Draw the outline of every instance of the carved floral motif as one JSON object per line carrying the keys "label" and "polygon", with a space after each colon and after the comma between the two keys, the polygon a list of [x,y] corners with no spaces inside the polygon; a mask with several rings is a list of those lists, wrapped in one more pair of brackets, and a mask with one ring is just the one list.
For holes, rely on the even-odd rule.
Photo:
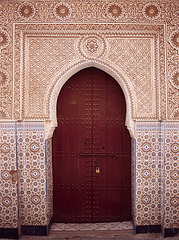
{"label": "carved floral motif", "polygon": [[18,9],[19,16],[23,19],[26,20],[28,20],[34,17],[35,13],[35,11],[36,11],[34,6],[30,3],[24,3],[20,5]]}
{"label": "carved floral motif", "polygon": [[69,4],[68,4],[64,2],[56,4],[53,11],[56,18],[63,20],[69,18],[71,14],[72,10]]}
{"label": "carved floral motif", "polygon": [[83,57],[95,58],[96,57],[101,57],[106,49],[106,43],[103,37],[102,37],[98,35],[88,35],[90,36],[81,37],[80,41],[79,39],[78,47],[79,51]]}
{"label": "carved floral motif", "polygon": [[10,40],[9,34],[5,31],[4,30],[0,30],[0,49],[6,48],[9,44]]}
{"label": "carved floral motif", "polygon": [[179,89],[179,69],[173,72],[171,77],[170,80],[171,83],[173,87]]}
{"label": "carved floral motif", "polygon": [[10,81],[8,72],[4,70],[1,69],[0,72],[0,89],[6,86],[9,82]]}
{"label": "carved floral motif", "polygon": [[158,18],[160,16],[161,12],[159,5],[155,3],[147,3],[143,8],[143,13],[144,17],[146,17],[148,19],[152,20]]}
{"label": "carved floral motif", "polygon": [[178,50],[179,50],[179,31],[178,30],[171,33],[173,34],[170,35],[170,39],[169,40],[172,47]]}
{"label": "carved floral motif", "polygon": [[124,10],[122,5],[118,3],[111,3],[107,6],[106,10],[107,16],[112,19],[115,20],[117,20],[123,17],[124,13]]}
{"label": "carved floral motif", "polygon": [[91,54],[96,53],[98,50],[99,46],[95,38],[95,40],[93,39],[88,39],[86,43],[86,47],[85,45],[87,52],[89,52]]}

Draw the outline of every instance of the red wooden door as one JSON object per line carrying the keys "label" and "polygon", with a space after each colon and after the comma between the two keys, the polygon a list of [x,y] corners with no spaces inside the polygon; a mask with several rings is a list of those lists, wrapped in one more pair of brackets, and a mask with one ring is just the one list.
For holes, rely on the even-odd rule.
{"label": "red wooden door", "polygon": [[58,124],[53,137],[53,160],[54,182],[54,222],[96,222],[123,221],[131,219],[131,192],[130,188],[131,182],[130,151],[130,136],[128,131],[125,126],[126,105],[123,93],[118,83],[110,76],[101,70],[94,68],[87,68],[72,76],[63,87],[60,93],[57,106]]}

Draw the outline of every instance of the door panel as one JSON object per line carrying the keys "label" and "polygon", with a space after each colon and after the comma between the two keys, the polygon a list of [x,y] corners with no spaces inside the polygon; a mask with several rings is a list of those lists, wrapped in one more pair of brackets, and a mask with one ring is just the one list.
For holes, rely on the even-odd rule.
{"label": "door panel", "polygon": [[88,68],[79,72],[69,79],[62,89],[58,99],[57,109],[58,117],[58,126],[54,132],[53,141],[53,159],[54,181],[54,222],[94,222],[131,220],[130,173],[130,136],[124,124],[125,118],[125,101],[123,93],[117,82],[110,76],[101,70],[94,68]]}

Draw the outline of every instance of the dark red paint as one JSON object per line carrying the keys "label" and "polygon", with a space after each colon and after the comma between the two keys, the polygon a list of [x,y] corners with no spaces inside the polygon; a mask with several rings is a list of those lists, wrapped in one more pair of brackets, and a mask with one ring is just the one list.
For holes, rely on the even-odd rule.
{"label": "dark red paint", "polygon": [[54,222],[63,222],[67,223],[125,221],[131,219],[131,192],[130,187],[131,183],[130,148],[130,136],[128,131],[125,126],[126,105],[123,93],[118,83],[110,76],[101,70],[94,68],[87,68],[72,76],[62,89],[59,96],[57,105],[58,125],[54,133],[53,140],[53,161],[54,183]]}

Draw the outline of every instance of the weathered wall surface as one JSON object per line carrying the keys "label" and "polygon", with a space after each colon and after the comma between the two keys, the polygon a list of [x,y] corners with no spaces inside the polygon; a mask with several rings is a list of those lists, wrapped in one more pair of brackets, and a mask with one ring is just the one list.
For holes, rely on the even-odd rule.
{"label": "weathered wall surface", "polygon": [[149,1],[93,1],[64,1],[59,2],[51,0],[25,1],[5,1],[0,1],[0,143],[0,186],[1,190],[0,209],[0,227],[4,229],[9,228],[18,230],[22,226],[47,226],[53,214],[52,181],[52,154],[51,139],[56,123],[56,103],[58,95],[63,85],[74,73],[88,66],[95,66],[107,72],[116,79],[124,91],[127,107],[126,124],[133,137],[132,144],[132,162],[133,220],[135,226],[161,226],[165,229],[179,229],[179,199],[178,195],[179,183],[178,159],[179,153],[178,135],[179,131],[179,59],[178,55],[179,47],[179,37],[178,20],[179,2],[174,0]]}

